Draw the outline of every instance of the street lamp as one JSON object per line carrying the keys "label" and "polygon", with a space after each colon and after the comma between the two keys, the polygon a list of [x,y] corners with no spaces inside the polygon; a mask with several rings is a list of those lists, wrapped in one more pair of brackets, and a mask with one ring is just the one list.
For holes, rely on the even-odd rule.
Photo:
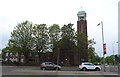
{"label": "street lamp", "polygon": [[100,22],[97,26],[101,25],[102,27],[102,39],[103,51],[103,60],[104,72],[105,70],[105,59],[104,59],[106,52],[106,44],[104,42],[104,37],[103,26],[103,22],[101,20],[101,24]]}

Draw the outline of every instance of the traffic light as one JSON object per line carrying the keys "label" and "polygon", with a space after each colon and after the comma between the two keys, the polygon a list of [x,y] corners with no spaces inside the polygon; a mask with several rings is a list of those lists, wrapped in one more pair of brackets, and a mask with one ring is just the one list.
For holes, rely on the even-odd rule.
{"label": "traffic light", "polygon": [[115,55],[115,61],[118,61],[118,55]]}
{"label": "traffic light", "polygon": [[104,43],[103,46],[103,54],[106,54],[106,43]]}

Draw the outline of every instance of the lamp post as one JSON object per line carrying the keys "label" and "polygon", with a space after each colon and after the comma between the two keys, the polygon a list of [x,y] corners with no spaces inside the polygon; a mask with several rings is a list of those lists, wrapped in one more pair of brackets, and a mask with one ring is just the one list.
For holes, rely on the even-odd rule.
{"label": "lamp post", "polygon": [[106,44],[104,42],[104,37],[103,26],[103,22],[101,20],[101,24],[100,22],[97,26],[101,25],[102,27],[102,39],[103,51],[103,61],[104,73],[105,71],[105,59],[104,59],[106,52]]}

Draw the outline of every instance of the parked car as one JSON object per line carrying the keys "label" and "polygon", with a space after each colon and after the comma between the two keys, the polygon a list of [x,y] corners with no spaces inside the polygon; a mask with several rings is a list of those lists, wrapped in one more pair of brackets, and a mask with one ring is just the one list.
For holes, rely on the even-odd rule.
{"label": "parked car", "polygon": [[48,69],[52,70],[52,69],[56,70],[60,70],[61,68],[61,66],[57,65],[52,62],[42,62],[44,63],[40,64],[40,68],[43,70],[47,70]]}
{"label": "parked car", "polygon": [[80,66],[79,64],[79,69],[84,71],[88,70],[92,70],[99,71],[101,70],[101,67],[88,62],[84,62],[83,64],[82,62]]}

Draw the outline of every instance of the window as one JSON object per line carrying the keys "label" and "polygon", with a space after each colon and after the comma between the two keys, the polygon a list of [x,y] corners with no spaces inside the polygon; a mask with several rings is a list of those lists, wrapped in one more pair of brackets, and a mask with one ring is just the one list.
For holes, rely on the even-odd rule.
{"label": "window", "polygon": [[90,64],[83,64],[86,65],[92,65]]}
{"label": "window", "polygon": [[47,65],[49,65],[49,63],[44,63]]}
{"label": "window", "polygon": [[94,66],[94,64],[89,64],[92,66]]}

